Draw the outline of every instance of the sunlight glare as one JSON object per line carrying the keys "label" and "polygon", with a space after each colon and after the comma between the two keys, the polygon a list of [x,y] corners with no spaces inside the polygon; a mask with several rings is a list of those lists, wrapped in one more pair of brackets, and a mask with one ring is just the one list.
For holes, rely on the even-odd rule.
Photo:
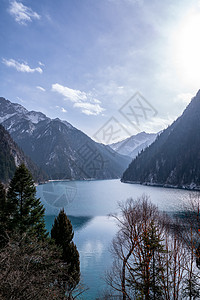
{"label": "sunlight glare", "polygon": [[181,75],[187,82],[200,85],[200,78],[199,74],[200,70],[200,13],[194,12],[194,11],[188,15],[183,21],[176,33],[175,42],[176,47],[174,55],[176,60],[175,62]]}

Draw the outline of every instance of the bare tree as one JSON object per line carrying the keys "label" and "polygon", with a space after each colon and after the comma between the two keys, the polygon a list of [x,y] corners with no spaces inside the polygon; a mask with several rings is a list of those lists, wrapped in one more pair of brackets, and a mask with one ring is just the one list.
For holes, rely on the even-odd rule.
{"label": "bare tree", "polygon": [[112,244],[112,252],[115,259],[112,271],[107,277],[107,283],[117,291],[122,294],[122,299],[133,299],[139,297],[143,297],[140,299],[150,299],[151,295],[153,295],[153,300],[161,294],[162,280],[162,270],[165,266],[161,265],[162,260],[157,258],[167,255],[162,242],[164,235],[164,223],[158,210],[149,200],[145,195],[136,201],[129,199],[125,204],[120,206],[121,210],[121,216],[114,216],[117,221],[119,226],[119,230]]}
{"label": "bare tree", "polygon": [[167,229],[165,238],[164,242],[166,250],[166,255],[164,259],[161,263],[165,265],[164,271],[162,275],[163,279],[163,285],[164,299],[169,300],[173,299],[174,300],[182,299],[182,291],[184,286],[184,282],[186,275],[185,265],[187,258],[187,252],[182,241],[179,237],[178,233],[174,229],[172,233],[172,230]]}
{"label": "bare tree", "polygon": [[[63,275],[68,273],[68,267],[61,258],[61,252],[57,247],[47,241],[39,241],[36,239],[30,238],[25,234],[22,236],[17,236],[10,238],[8,237],[9,242],[0,252],[0,297],[2,300],[15,299],[25,300],[39,299],[37,300],[46,299],[72,299],[74,298],[66,294],[66,289],[62,281]],[[80,289],[77,293],[81,293]]]}
{"label": "bare tree", "polygon": [[[184,227],[177,221],[170,218],[165,214],[158,211],[157,207],[150,202],[148,197],[144,195],[135,201],[131,199],[127,200],[125,204],[120,206],[121,212],[120,216],[114,215],[119,227],[119,231],[113,241],[111,250],[114,258],[112,270],[107,275],[107,282],[114,291],[113,294],[124,300],[129,299],[146,299],[144,300],[156,299],[177,300],[186,297],[182,292],[186,286],[186,281],[188,273],[188,263],[193,264],[194,260],[192,256],[188,259],[188,250],[180,234]],[[190,268],[191,272],[190,282],[194,275],[194,268]],[[190,252],[190,255],[197,256],[197,251]]]}
{"label": "bare tree", "polygon": [[179,230],[179,238],[183,241],[186,253],[186,258],[184,267],[186,273],[184,285],[183,290],[183,297],[187,297],[187,299],[200,299],[200,277],[199,273],[200,249],[200,193],[191,193],[188,200],[183,206],[183,211],[181,215],[181,230]]}

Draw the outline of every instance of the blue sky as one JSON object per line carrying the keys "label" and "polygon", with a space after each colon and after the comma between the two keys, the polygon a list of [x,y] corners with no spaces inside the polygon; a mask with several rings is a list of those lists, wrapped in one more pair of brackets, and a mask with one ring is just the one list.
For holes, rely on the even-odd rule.
{"label": "blue sky", "polygon": [[[0,76],[1,96],[21,104],[30,110],[43,111],[48,117],[66,120],[92,137],[97,137],[97,133],[108,123],[113,129],[116,124],[124,129],[114,138],[120,139],[131,134],[135,134],[140,131],[157,132],[169,125],[175,118],[179,116],[200,87],[200,44],[199,40],[200,24],[200,1],[142,0],[32,0],[0,0]],[[131,105],[139,117],[137,124],[126,115],[121,113],[121,107],[127,104],[126,109],[130,108],[128,100],[138,91],[142,97],[139,101],[133,97]],[[137,112],[138,106],[143,100],[148,116]],[[112,142],[117,141],[113,139],[106,142]]]}

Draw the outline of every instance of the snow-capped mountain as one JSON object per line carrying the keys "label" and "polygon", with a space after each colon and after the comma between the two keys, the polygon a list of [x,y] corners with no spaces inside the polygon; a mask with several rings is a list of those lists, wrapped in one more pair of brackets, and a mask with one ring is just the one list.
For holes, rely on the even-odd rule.
{"label": "snow-capped mountain", "polygon": [[113,150],[120,154],[128,156],[132,158],[132,159],[136,157],[139,153],[154,142],[158,134],[152,133],[148,133],[143,132],[139,133],[119,142],[115,143],[109,145]]}
{"label": "snow-capped mountain", "polygon": [[116,153],[110,148],[95,142],[81,131],[77,129],[67,122],[59,119],[51,119],[47,117],[41,112],[29,111],[19,104],[13,103],[1,97],[0,100],[0,122],[9,132],[15,141],[31,159],[49,175],[49,178],[56,179],[72,179],[95,178],[101,179],[114,178],[119,178],[130,162],[129,158]]}

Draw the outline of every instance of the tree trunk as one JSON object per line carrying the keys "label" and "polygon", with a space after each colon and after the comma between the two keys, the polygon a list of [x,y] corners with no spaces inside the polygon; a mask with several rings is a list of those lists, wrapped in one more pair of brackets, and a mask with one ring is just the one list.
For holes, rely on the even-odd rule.
{"label": "tree trunk", "polygon": [[122,288],[123,300],[126,300],[126,295],[127,297],[126,290],[126,266],[127,262],[133,251],[134,247],[134,246],[133,244],[129,252],[126,257],[125,257],[123,261],[122,272],[122,285],[121,283]]}

